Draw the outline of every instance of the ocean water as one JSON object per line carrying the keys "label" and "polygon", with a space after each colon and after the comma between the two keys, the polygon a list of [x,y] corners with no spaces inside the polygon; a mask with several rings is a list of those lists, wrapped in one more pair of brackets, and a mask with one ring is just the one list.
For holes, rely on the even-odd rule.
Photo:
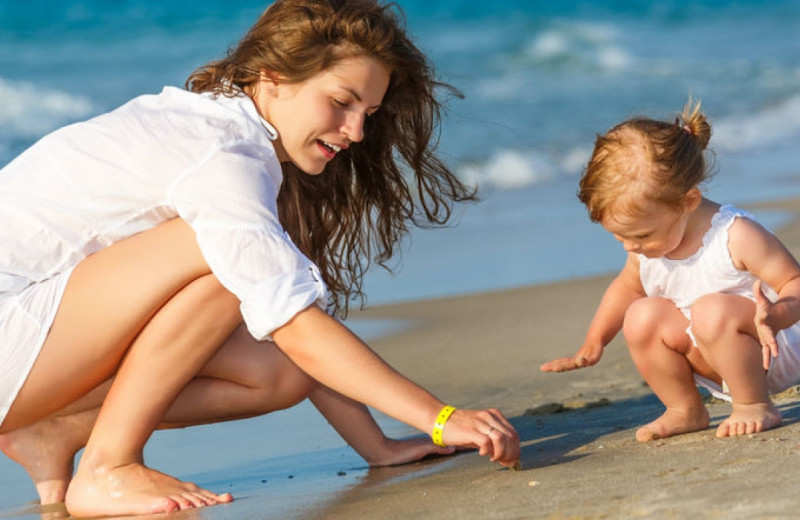
{"label": "ocean water", "polygon": [[[465,99],[450,99],[439,145],[444,158],[464,180],[479,186],[482,202],[460,207],[450,229],[414,233],[392,265],[395,275],[378,270],[366,279],[370,304],[482,291],[594,274],[614,269],[623,257],[618,247],[598,226],[590,224],[573,193],[596,134],[633,115],[673,118],[690,96],[700,99],[715,128],[711,144],[716,154],[718,174],[708,188],[709,195],[723,201],[744,202],[800,193],[797,161],[800,126],[800,0],[678,2],[582,1],[548,2],[517,0],[482,2],[404,0],[400,2],[411,35],[434,62],[440,78],[464,91]],[[180,85],[194,68],[221,55],[236,42],[267,4],[263,1],[173,0],[169,2],[84,0],[15,2],[2,0],[0,4],[0,165],[4,164],[42,135],[62,125],[112,109],[135,95],[160,91],[163,85]],[[765,215],[768,224],[780,216]]]}
{"label": "ocean water", "polygon": [[[394,262],[394,276],[377,270],[367,278],[368,303],[373,304],[491,290],[610,272],[625,256],[615,241],[589,220],[574,194],[596,134],[633,115],[673,118],[691,95],[700,100],[715,129],[711,144],[716,156],[716,175],[705,189],[717,201],[739,203],[800,195],[800,1],[717,0],[632,2],[628,0],[547,2],[532,0],[501,0],[486,2],[400,0],[410,33],[435,64],[440,78],[464,91],[465,100],[451,99],[440,139],[440,153],[461,177],[480,188],[481,202],[459,207],[450,228],[414,232]],[[181,85],[193,69],[225,53],[266,7],[265,1],[173,0],[168,2],[87,0],[0,0],[0,167],[43,135],[62,125],[110,110],[139,94],[157,92],[165,85]],[[294,446],[276,439],[259,444],[262,458],[296,452]],[[205,435],[201,433],[168,434],[153,441],[164,446],[186,445],[187,435]],[[321,436],[307,445],[319,450],[340,446],[334,436]],[[2,459],[0,474],[18,482],[21,474]],[[367,336],[386,332],[387,328],[353,324]],[[3,508],[20,496],[13,486],[0,499]],[[769,225],[778,225],[785,215],[758,214]],[[288,413],[289,424],[308,424],[302,410],[299,417]],[[182,474],[208,470],[200,465],[188,468],[183,461]],[[250,443],[241,460],[253,455]]]}

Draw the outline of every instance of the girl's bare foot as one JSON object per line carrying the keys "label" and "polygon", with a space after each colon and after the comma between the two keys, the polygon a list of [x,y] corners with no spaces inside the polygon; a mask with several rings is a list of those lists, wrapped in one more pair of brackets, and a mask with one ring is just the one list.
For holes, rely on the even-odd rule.
{"label": "girl's bare foot", "polygon": [[42,505],[52,504],[64,501],[66,491],[73,474],[74,456],[86,443],[97,413],[96,409],[85,412],[61,417],[49,417],[25,427],[0,435],[0,449],[8,457],[22,466],[30,476],[37,490]]}
{"label": "girl's bare foot", "polygon": [[706,408],[703,406],[693,411],[688,411],[673,409],[668,409],[664,414],[654,421],[640,428],[636,433],[636,439],[640,442],[646,442],[660,439],[684,433],[702,430],[708,427],[710,421],[708,412]]}
{"label": "girl's bare foot", "polygon": [[776,427],[781,424],[782,417],[779,411],[770,400],[766,402],[747,404],[733,404],[733,411],[730,416],[721,423],[716,432],[716,437],[725,437],[750,434],[768,430]]}
{"label": "girl's bare foot", "polygon": [[138,463],[132,463],[115,467],[96,466],[89,469],[83,460],[69,486],[66,496],[66,506],[71,515],[83,517],[128,515],[158,513],[165,513],[233,501],[231,494],[219,495],[200,488],[191,483],[181,481]]}

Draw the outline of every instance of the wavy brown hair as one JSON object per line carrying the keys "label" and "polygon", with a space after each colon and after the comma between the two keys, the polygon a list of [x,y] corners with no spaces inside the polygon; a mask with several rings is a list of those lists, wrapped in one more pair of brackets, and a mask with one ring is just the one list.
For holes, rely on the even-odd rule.
{"label": "wavy brown hair", "polygon": [[629,119],[614,127],[605,134],[597,137],[593,153],[580,182],[578,197],[586,206],[592,221],[601,222],[611,212],[621,212],[627,215],[636,215],[648,209],[649,203],[658,203],[679,208],[687,192],[707,180],[712,174],[706,162],[705,152],[711,137],[711,126],[700,109],[700,102],[696,103],[690,98],[683,110],[673,121],[664,121],[641,117]]}
{"label": "wavy brown hair", "polygon": [[185,88],[195,92],[212,91],[232,97],[259,80],[261,71],[276,73],[290,83],[301,83],[342,60],[356,56],[368,56],[381,62],[391,71],[390,82],[379,111],[364,121],[364,139],[337,154],[321,175],[307,175],[291,164],[283,164],[284,176],[278,199],[279,219],[298,247],[319,267],[330,292],[330,304],[337,315],[346,316],[350,300],[365,302],[361,279],[373,261],[389,270],[386,263],[393,255],[398,242],[409,232],[409,223],[422,227],[445,224],[451,215],[454,202],[475,200],[475,192],[464,185],[435,154],[443,106],[436,96],[439,89],[461,98],[460,91],[435,79],[433,67],[406,34],[399,7],[395,3],[382,5],[372,0],[278,0],[268,8],[236,47],[230,50],[225,58],[208,64],[191,73]]}

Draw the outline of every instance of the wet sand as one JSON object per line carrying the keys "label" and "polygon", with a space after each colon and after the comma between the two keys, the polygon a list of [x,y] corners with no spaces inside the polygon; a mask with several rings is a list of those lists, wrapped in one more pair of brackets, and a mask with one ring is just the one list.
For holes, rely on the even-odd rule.
{"label": "wet sand", "polygon": [[[537,369],[542,362],[575,352],[610,276],[592,278],[498,292],[377,307],[356,313],[357,320],[401,320],[408,327],[370,343],[388,362],[448,402],[463,408],[499,407],[521,432],[523,471],[509,471],[471,452],[394,468],[368,469],[350,449],[314,439],[306,451],[279,457],[264,452],[257,428],[276,428],[270,419],[193,429],[165,436],[158,454],[169,462],[171,442],[197,451],[190,464],[182,457],[172,458],[173,468],[152,464],[219,491],[232,491],[237,499],[233,504],[174,515],[170,518],[237,519],[287,518],[518,519],[682,518],[769,519],[796,518],[800,503],[795,491],[800,475],[800,404],[795,387],[775,399],[785,419],[781,427],[761,434],[717,440],[713,430],[730,412],[729,404],[708,402],[713,424],[707,430],[644,444],[634,441],[635,429],[659,416],[664,409],[636,372],[620,336],[608,347],[600,365],[566,374],[544,374]],[[59,514],[41,515],[35,504],[0,504],[0,518],[55,518]],[[795,221],[776,231],[795,255],[800,255],[800,225]],[[798,213],[800,200],[762,204],[757,207]],[[411,433],[404,425],[380,419],[397,436]],[[300,429],[327,428],[320,419],[291,426]],[[225,445],[234,442],[241,446],[234,457]],[[281,432],[289,438],[303,432]]]}

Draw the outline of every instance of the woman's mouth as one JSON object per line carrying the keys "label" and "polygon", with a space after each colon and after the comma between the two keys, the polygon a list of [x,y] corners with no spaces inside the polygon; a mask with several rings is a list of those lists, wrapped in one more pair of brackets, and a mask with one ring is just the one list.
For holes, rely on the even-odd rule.
{"label": "woman's mouth", "polygon": [[320,139],[318,139],[317,142],[318,145],[324,154],[327,158],[332,159],[336,154],[342,150],[340,146],[330,143]]}

